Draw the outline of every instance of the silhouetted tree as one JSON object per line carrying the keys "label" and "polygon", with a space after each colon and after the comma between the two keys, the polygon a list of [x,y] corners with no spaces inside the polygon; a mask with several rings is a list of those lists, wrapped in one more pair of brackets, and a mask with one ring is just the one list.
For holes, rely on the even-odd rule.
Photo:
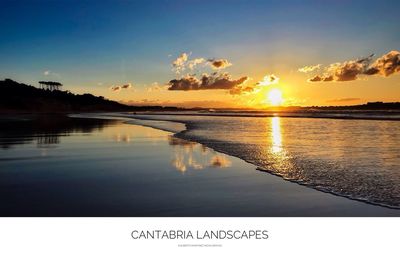
{"label": "silhouetted tree", "polygon": [[59,90],[61,86],[64,86],[61,83],[52,81],[39,81],[40,87],[41,89],[45,89],[53,91],[54,90]]}

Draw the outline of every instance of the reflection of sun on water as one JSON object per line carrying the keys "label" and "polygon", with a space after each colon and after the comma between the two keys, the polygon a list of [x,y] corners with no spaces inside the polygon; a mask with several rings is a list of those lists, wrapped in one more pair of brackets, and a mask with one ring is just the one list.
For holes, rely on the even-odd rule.
{"label": "reflection of sun on water", "polygon": [[274,153],[278,153],[282,152],[282,138],[281,133],[280,118],[278,117],[272,117],[271,120],[271,130],[272,142],[272,146],[271,151]]}
{"label": "reflection of sun on water", "polygon": [[[290,154],[286,147],[283,146],[284,138],[284,128],[285,124],[281,125],[281,117],[274,117],[270,118],[270,143],[271,141],[270,147],[266,155],[268,156],[270,164],[266,167],[271,170],[281,175],[287,175],[291,174],[288,171],[296,170],[296,168],[292,162]],[[297,175],[300,174],[296,171]]]}

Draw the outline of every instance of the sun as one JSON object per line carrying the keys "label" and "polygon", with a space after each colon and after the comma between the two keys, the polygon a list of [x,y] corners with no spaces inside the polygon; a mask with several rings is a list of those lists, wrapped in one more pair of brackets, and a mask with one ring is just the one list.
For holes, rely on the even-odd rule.
{"label": "sun", "polygon": [[273,89],[268,92],[268,101],[271,105],[276,106],[278,106],[282,104],[283,100],[282,96],[282,92],[278,89]]}

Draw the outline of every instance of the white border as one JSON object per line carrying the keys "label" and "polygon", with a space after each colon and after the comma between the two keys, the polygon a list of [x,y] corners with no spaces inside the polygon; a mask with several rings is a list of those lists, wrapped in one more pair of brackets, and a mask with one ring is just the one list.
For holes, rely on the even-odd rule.
{"label": "white border", "polygon": [[[399,218],[0,218],[0,252],[10,253],[19,252],[72,252],[77,253],[82,252],[137,252],[142,249],[151,252],[296,252],[318,253],[343,252],[383,252],[387,250],[395,253],[398,248],[398,236],[397,229],[400,224]],[[269,239],[263,240],[166,240],[136,240],[131,237],[131,233],[134,229],[141,230],[161,229],[166,230],[173,229],[194,230],[221,230],[237,229],[242,230],[257,229],[268,230]],[[178,244],[194,244],[197,246],[179,247]],[[217,245],[216,247],[208,246],[212,244]]]}

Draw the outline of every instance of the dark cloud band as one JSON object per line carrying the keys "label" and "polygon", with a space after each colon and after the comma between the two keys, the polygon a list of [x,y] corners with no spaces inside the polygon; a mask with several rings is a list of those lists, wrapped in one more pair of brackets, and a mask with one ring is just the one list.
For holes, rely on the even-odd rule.
{"label": "dark cloud band", "polygon": [[214,74],[212,75],[204,74],[199,78],[193,75],[188,75],[183,77],[179,79],[174,79],[168,82],[168,90],[181,90],[185,91],[194,90],[204,90],[219,89],[228,90],[233,89],[238,86],[244,84],[248,79],[247,75],[236,80],[231,78],[229,74],[225,73],[220,75]]}

